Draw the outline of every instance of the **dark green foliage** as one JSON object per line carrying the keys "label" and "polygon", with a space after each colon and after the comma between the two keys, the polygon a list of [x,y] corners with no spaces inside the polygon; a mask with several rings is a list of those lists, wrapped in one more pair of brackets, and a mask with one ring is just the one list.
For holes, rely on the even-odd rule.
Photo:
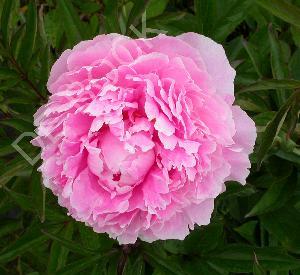
{"label": "dark green foliage", "polygon": [[[93,0],[0,0],[0,221],[0,274],[124,274],[128,275],[157,274],[248,274],[295,275],[300,274],[300,177],[300,126],[298,118],[300,98],[300,0],[292,0],[114,0],[97,1]],[[11,145],[22,132],[33,132],[33,114],[47,99],[46,81],[52,64],[64,50],[85,39],[89,39],[100,33],[118,32],[134,37],[143,32],[142,26],[143,14],[146,9],[146,27],[162,30],[171,35],[192,31],[206,35],[223,44],[231,63],[237,71],[236,84],[236,102],[253,118],[257,127],[258,137],[255,151],[251,156],[252,168],[246,187],[234,182],[227,183],[227,191],[217,198],[211,224],[194,230],[184,241],[173,240],[159,241],[149,244],[139,241],[133,246],[120,246],[105,234],[97,234],[83,224],[72,220],[57,203],[57,199],[41,184],[40,174],[36,171],[39,163],[32,166]],[[25,136],[17,145],[33,159],[40,152],[28,142],[33,136]],[[146,33],[150,37],[156,34]]]}

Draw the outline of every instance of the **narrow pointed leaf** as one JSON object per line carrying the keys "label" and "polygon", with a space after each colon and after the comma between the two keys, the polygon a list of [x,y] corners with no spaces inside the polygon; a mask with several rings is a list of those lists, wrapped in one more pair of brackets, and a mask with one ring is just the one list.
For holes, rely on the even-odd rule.
{"label": "narrow pointed leaf", "polygon": [[[271,64],[272,72],[274,79],[284,79],[286,75],[285,76],[285,71],[284,69],[285,65],[283,60],[279,42],[276,32],[273,29],[271,25],[269,28],[269,33],[268,31],[269,36],[271,55]],[[277,100],[278,106],[281,106],[285,101],[288,96],[285,90],[281,89],[277,89]]]}
{"label": "narrow pointed leaf", "polygon": [[131,26],[133,25],[135,26],[140,18],[141,18],[146,9],[147,5],[148,5],[150,0],[134,0],[133,2],[134,4],[131,10],[128,18],[126,30],[127,30],[127,34],[131,33]]}
{"label": "narrow pointed leaf", "polygon": [[267,125],[265,130],[262,135],[262,140],[257,152],[257,162],[258,168],[259,168],[265,156],[271,147],[275,138],[277,135],[285,119],[287,114],[290,109],[293,102],[297,97],[298,95],[296,91],[286,102],[280,109],[276,114],[272,120]]}
{"label": "narrow pointed leaf", "polygon": [[7,45],[9,44],[9,35],[10,18],[12,14],[12,10],[13,4],[14,1],[10,0],[5,0],[4,4],[3,5],[1,16],[1,31],[3,39],[4,44]]}
{"label": "narrow pointed leaf", "polygon": [[247,217],[258,215],[276,210],[283,206],[285,204],[295,188],[295,179],[289,176],[289,180],[285,179],[279,180],[281,181],[274,182],[257,203],[246,216]]}
{"label": "narrow pointed leaf", "polygon": [[285,21],[296,26],[300,27],[300,18],[299,16],[300,12],[300,8],[295,5],[292,4],[285,0],[256,0],[257,3],[262,7],[271,13]]}
{"label": "narrow pointed leaf", "polygon": [[257,74],[260,78],[263,76],[262,71],[261,73],[261,68],[260,59],[256,50],[253,45],[249,42],[245,41],[247,40],[242,40],[243,45],[245,49],[248,54],[250,59]]}
{"label": "narrow pointed leaf", "polygon": [[16,176],[23,174],[25,172],[29,172],[31,168],[27,161],[22,159],[18,159],[6,167],[5,171],[1,174],[0,179],[0,188],[4,186],[9,180]]}
{"label": "narrow pointed leaf", "polygon": [[56,275],[71,275],[79,273],[79,272],[91,267],[95,263],[99,263],[99,261],[101,261],[105,260],[109,257],[110,258],[118,252],[117,250],[113,250],[111,251],[103,254],[99,253],[93,256],[89,256],[82,259],[76,261],[65,266],[65,268],[61,269],[56,272]]}
{"label": "narrow pointed leaf", "polygon": [[[48,266],[47,265],[48,274],[55,274],[56,271],[64,267],[66,264],[68,256],[70,250],[59,242],[57,241],[53,241],[51,247],[49,259]],[[74,230],[74,226],[73,223],[69,223],[60,233],[61,236],[67,240],[71,240],[73,235]]]}
{"label": "narrow pointed leaf", "polygon": [[0,237],[2,237],[9,234],[12,234],[13,232],[22,228],[22,223],[19,221],[8,221],[10,222],[1,223],[0,226]]}
{"label": "narrow pointed leaf", "polygon": [[294,80],[288,79],[280,80],[270,79],[268,80],[261,80],[257,82],[239,90],[238,93],[250,92],[255,91],[264,91],[268,90],[285,89],[296,89],[300,88],[300,81],[298,80]]}
{"label": "narrow pointed leaf", "polygon": [[45,209],[46,191],[45,187],[42,183],[41,180],[41,176],[39,172],[37,170],[37,166],[35,166],[31,175],[31,192],[33,199],[34,205],[37,212],[42,223],[43,222],[45,221]]}
{"label": "narrow pointed leaf", "polygon": [[254,258],[253,271],[253,275],[266,275],[266,272],[262,267],[258,261],[257,258],[256,254],[254,252]]}
{"label": "narrow pointed leaf", "polygon": [[68,39],[71,46],[73,46],[80,41],[83,40],[84,34],[83,36],[82,23],[71,1],[69,0],[60,0],[58,5],[58,9],[61,14],[61,20],[64,22],[63,27],[65,30]]}
{"label": "narrow pointed leaf", "polygon": [[[34,247],[39,245],[44,242],[47,241],[48,237],[40,232],[40,227],[36,225],[32,225],[34,226],[29,227],[26,232],[11,245],[6,248],[5,250],[0,253],[0,262],[6,262],[11,260],[19,256],[29,250],[34,248]],[[53,231],[57,230],[57,226],[55,230]]]}
{"label": "narrow pointed leaf", "polygon": [[70,250],[76,253],[84,255],[88,254],[92,254],[96,252],[95,251],[85,248],[79,244],[75,242],[62,237],[59,236],[61,235],[55,235],[47,231],[43,230],[42,232],[51,239],[58,242],[62,245],[66,247]]}
{"label": "narrow pointed leaf", "polygon": [[35,1],[30,1],[29,5],[28,6],[28,10],[26,16],[26,30],[25,35],[22,42],[19,54],[19,58],[20,64],[24,67],[22,68],[26,68],[31,60],[34,50],[37,32],[37,12],[36,5]]}
{"label": "narrow pointed leaf", "polygon": [[208,257],[207,256],[207,261],[215,266],[227,271],[236,273],[251,272],[253,271],[254,253],[255,253],[260,264],[264,269],[272,271],[272,270],[277,271],[289,270],[300,266],[300,260],[288,255],[288,254],[281,249],[271,247],[261,248],[245,245],[239,244],[234,245],[227,245],[222,249],[215,251]]}
{"label": "narrow pointed leaf", "polygon": [[105,7],[104,14],[104,21],[106,33],[112,33],[110,32],[120,33],[120,28],[118,18],[118,0],[104,0]]}

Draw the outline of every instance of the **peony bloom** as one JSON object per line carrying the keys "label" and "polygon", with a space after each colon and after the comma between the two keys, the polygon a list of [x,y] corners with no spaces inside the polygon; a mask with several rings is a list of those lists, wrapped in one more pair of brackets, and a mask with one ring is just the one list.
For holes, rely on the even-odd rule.
{"label": "peony bloom", "polygon": [[148,242],[160,239],[184,239],[195,224],[208,225],[214,206],[214,199],[225,190],[225,181],[232,180],[245,184],[245,180],[249,173],[250,164],[248,155],[252,152],[256,137],[255,124],[238,106],[234,106],[234,84],[235,70],[230,66],[222,46],[208,38],[195,33],[187,33],[176,37],[162,35],[149,39],[133,39],[116,34],[100,35],[89,41],[83,41],[70,50],[66,50],[52,67],[47,87],[51,94],[48,103],[40,108],[35,115],[38,136],[32,143],[42,148],[43,163],[40,168],[44,184],[58,196],[60,205],[66,207],[72,217],[89,225],[97,232],[106,232],[122,244],[133,243],[139,238]]}

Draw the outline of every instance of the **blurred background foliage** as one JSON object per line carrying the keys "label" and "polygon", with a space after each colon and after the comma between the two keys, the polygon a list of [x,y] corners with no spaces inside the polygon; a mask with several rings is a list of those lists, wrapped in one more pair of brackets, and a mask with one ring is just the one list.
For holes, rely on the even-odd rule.
{"label": "blurred background foliage", "polygon": [[[156,274],[242,274],[300,275],[300,151],[299,144],[300,130],[298,117],[300,101],[300,0],[289,1],[285,0],[112,0],[97,1],[88,0],[0,0],[0,180],[0,274],[80,274]],[[100,33],[118,32],[134,37],[138,34],[132,26],[141,32],[145,22],[147,27],[162,30],[171,35],[192,31],[206,35],[223,44],[232,65],[237,71],[236,86],[236,101],[254,120],[257,126],[258,136],[255,152],[251,155],[252,169],[246,187],[234,182],[227,183],[227,191],[218,197],[211,224],[194,230],[184,241],[168,240],[150,244],[139,242],[132,246],[120,246],[104,234],[96,234],[89,228],[67,216],[66,211],[58,206],[56,198],[41,185],[40,175],[36,170],[39,164],[31,166],[11,145],[21,133],[33,131],[33,114],[47,99],[46,83],[51,66],[64,49],[72,47],[79,41],[91,38]],[[31,137],[25,137],[17,143],[32,159],[40,152],[29,143]],[[146,19],[142,16],[146,10]]]}

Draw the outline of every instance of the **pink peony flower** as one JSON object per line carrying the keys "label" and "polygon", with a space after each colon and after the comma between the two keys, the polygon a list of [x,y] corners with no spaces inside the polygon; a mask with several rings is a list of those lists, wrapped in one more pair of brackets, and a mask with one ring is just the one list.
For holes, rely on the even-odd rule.
{"label": "pink peony flower", "polygon": [[101,35],[89,41],[83,41],[70,50],[66,50],[52,67],[48,85],[51,95],[48,103],[40,108],[35,115],[38,136],[32,143],[42,148],[43,163],[40,168],[45,186],[51,189],[58,197],[60,205],[64,206],[75,219],[84,222],[98,232],[106,232],[122,244],[133,243],[139,238],[148,242],[160,239],[184,239],[195,224],[208,225],[214,206],[214,199],[225,190],[225,180],[239,181],[244,185],[250,166],[248,155],[252,152],[256,137],[255,124],[238,106],[233,106],[235,70],[230,66],[222,46],[208,38],[195,33],[187,33],[176,37],[162,35],[149,39],[132,39],[117,34]]}

